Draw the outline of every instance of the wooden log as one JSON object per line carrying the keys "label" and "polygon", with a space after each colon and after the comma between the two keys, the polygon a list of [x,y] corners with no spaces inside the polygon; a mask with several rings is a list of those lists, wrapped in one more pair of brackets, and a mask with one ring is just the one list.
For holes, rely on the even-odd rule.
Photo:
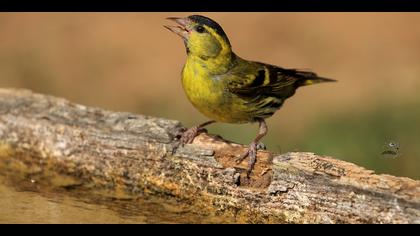
{"label": "wooden log", "polygon": [[245,178],[246,161],[237,165],[233,159],[244,151],[245,147],[208,134],[202,134],[196,138],[193,144],[180,147],[175,143],[183,126],[177,121],[119,112],[115,112],[74,104],[66,100],[30,92],[26,90],[0,89],[0,172],[10,171],[30,173],[37,176],[48,184],[92,190],[104,189],[118,198],[138,196],[155,196],[187,203],[193,208],[210,216],[229,215],[241,223],[420,223],[420,182],[408,178],[374,174],[374,172],[344,161],[311,153],[294,153],[277,154],[260,150],[256,165],[250,179]]}

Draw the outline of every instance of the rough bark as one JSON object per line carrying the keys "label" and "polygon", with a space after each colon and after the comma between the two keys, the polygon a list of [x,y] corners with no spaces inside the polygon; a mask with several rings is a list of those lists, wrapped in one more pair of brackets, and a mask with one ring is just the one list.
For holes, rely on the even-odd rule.
{"label": "rough bark", "polygon": [[[257,164],[250,180],[245,179],[246,161],[237,165],[233,159],[244,151],[244,147],[207,134],[202,134],[196,138],[193,144],[178,148],[176,141],[182,127],[177,121],[119,112],[115,112],[74,104],[63,99],[33,93],[26,90],[0,89],[0,171],[6,169],[43,177],[51,184],[89,189],[104,189],[118,198],[149,195],[175,199],[211,216],[228,215],[234,218],[236,222],[287,223],[420,223],[420,182],[407,178],[375,174],[371,171],[347,162],[311,153],[288,153],[280,155],[264,151],[259,152]],[[61,176],[60,181],[52,181],[51,175]]]}

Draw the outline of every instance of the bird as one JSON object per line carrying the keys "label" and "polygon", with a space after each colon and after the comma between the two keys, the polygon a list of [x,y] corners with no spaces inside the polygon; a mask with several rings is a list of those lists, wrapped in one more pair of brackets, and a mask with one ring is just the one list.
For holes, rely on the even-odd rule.
{"label": "bird", "polygon": [[258,133],[243,154],[236,158],[236,162],[240,163],[248,157],[249,159],[246,171],[248,179],[257,160],[257,151],[260,146],[260,140],[269,132],[265,119],[270,117],[281,108],[285,100],[293,96],[299,87],[319,83],[337,81],[332,79],[321,77],[314,72],[296,69],[288,69],[273,65],[244,59],[238,56],[233,50],[227,34],[217,22],[205,16],[199,15],[191,15],[186,17],[171,17],[165,18],[176,23],[176,26],[164,25],[167,29],[181,37],[185,46],[187,57],[181,75],[183,89],[188,99],[196,109],[211,120],[192,127],[183,132],[179,140],[182,145],[192,143],[195,137],[203,131],[205,126],[218,122],[227,123],[259,123]]}

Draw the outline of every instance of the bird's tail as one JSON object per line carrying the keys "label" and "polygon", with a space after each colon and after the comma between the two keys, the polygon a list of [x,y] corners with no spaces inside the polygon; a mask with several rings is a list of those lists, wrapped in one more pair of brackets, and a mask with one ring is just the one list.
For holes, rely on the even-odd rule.
{"label": "bird's tail", "polygon": [[337,80],[316,76],[318,75],[312,72],[302,71],[297,71],[296,75],[299,76],[300,80],[299,81],[299,86],[303,86],[310,85],[318,83],[329,82],[337,82]]}

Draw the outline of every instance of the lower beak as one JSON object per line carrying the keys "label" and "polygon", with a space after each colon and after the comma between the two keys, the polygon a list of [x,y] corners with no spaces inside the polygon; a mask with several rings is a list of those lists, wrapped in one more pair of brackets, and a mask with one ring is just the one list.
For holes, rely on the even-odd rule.
{"label": "lower beak", "polygon": [[187,39],[188,37],[189,31],[187,27],[189,23],[189,20],[186,18],[170,17],[166,18],[166,19],[174,21],[179,24],[177,25],[179,26],[163,26],[172,32],[178,35],[184,39]]}

